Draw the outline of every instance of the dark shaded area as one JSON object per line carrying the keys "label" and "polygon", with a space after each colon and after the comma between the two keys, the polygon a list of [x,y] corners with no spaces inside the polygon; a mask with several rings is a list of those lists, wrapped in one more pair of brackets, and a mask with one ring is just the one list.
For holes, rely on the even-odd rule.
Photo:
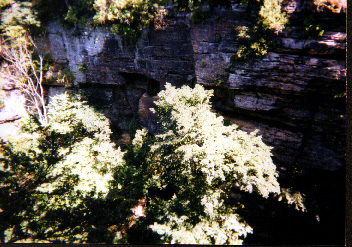
{"label": "dark shaded area", "polygon": [[281,179],[281,187],[288,187],[292,186],[299,191],[305,194],[305,205],[308,212],[304,212],[295,210],[293,204],[289,207],[285,203],[277,201],[277,197],[266,200],[255,195],[244,194],[243,197],[248,203],[248,207],[240,213],[253,228],[254,234],[249,235],[245,240],[244,244],[283,245],[289,244],[300,245],[345,245],[345,174],[344,170],[333,172],[318,170],[311,170],[301,174],[286,174],[287,178]]}
{"label": "dark shaded area", "polygon": [[126,242],[129,244],[140,244],[144,245],[149,244],[161,244],[163,243],[160,239],[159,235],[150,229],[149,228],[148,226],[154,224],[151,221],[145,218],[139,218],[135,224],[130,228],[126,231]]}

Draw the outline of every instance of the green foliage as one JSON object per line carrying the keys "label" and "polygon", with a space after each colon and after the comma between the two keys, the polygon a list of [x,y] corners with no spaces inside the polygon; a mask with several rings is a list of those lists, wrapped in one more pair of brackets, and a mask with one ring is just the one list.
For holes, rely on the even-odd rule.
{"label": "green foliage", "polygon": [[0,0],[0,9],[2,9],[8,7],[15,2],[13,1],[15,0]]}
{"label": "green foliage", "polygon": [[65,2],[67,1],[47,0],[36,0],[34,3],[33,7],[38,14],[38,19],[44,24],[54,20],[63,20],[65,17],[68,11],[68,7]]}
{"label": "green foliage", "polygon": [[94,14],[93,3],[94,5],[94,0],[79,0],[74,2],[74,4],[70,5],[68,9],[67,13],[64,19],[69,25],[73,26],[79,24],[84,24],[87,22],[88,18],[92,17]]}
{"label": "green foliage", "polygon": [[196,24],[202,23],[203,24],[210,16],[210,12],[207,10],[205,10],[201,7],[197,6],[193,8],[191,15],[191,21]]}
{"label": "green foliage", "polygon": [[121,1],[115,0],[108,2],[104,0],[95,0],[94,7],[96,11],[96,15],[94,17],[95,21],[100,24],[111,24],[113,32],[117,33],[125,37],[128,37],[132,39],[136,39],[140,32],[144,29],[152,24],[156,15],[158,14],[159,4],[160,0],[125,0]]}
{"label": "green foliage", "polygon": [[[222,117],[217,117],[211,110],[210,102],[211,92],[198,85],[193,89],[186,87],[176,89],[167,83],[166,90],[158,94],[159,99],[156,103],[158,107],[156,111],[158,115],[163,128],[162,133],[155,136],[155,140],[151,145],[146,160],[148,178],[146,184],[149,201],[148,214],[155,218],[150,228],[161,236],[164,241],[169,243],[196,244],[239,244],[246,235],[253,231],[236,212],[236,205],[230,203],[229,192],[234,189],[242,190],[250,193],[255,192],[266,198],[271,193],[280,194],[280,188],[276,179],[277,175],[276,168],[271,159],[270,148],[261,141],[261,137],[238,130],[236,126],[224,126]],[[138,130],[133,145],[136,150],[142,147],[148,133],[143,130]]]}
{"label": "green foliage", "polygon": [[78,68],[79,71],[84,72],[88,69],[87,68],[85,64],[81,64]]}
{"label": "green foliage", "polygon": [[38,13],[39,19],[44,23],[54,20],[61,20],[65,26],[69,27],[73,27],[78,24],[82,24],[91,23],[91,18],[94,16],[95,12],[93,8],[94,0],[83,0],[67,1],[45,0],[36,0],[33,6]]}
{"label": "green foliage", "polygon": [[[155,140],[154,136],[148,133],[144,130],[137,130],[135,137],[133,140],[132,146],[128,147],[127,151],[124,157],[126,162],[124,166],[120,166],[115,170],[113,184],[112,182],[111,194],[115,201],[119,201],[119,207],[120,215],[125,215],[118,221],[116,221],[116,227],[117,233],[113,243],[127,244],[126,243],[141,243],[145,244],[158,242],[156,234],[146,228],[149,226],[145,223],[150,222],[150,218],[145,221],[136,219],[132,214],[131,208],[137,205],[138,201],[148,195],[146,183],[149,177],[149,173],[146,173],[147,160],[147,156],[149,153],[151,145]],[[142,231],[142,235],[131,235],[137,231]],[[143,225],[145,229],[137,229]],[[144,240],[143,243],[139,241]]]}
{"label": "green foliage", "polygon": [[242,4],[246,6],[250,14],[254,10],[256,11],[257,23],[252,27],[243,26],[239,26],[236,28],[237,36],[239,40],[240,44],[237,52],[234,58],[237,60],[248,60],[248,59],[267,54],[268,50],[274,46],[271,38],[270,37],[273,33],[277,34],[283,30],[288,23],[288,19],[286,13],[281,10],[280,0],[243,0]]}
{"label": "green foliage", "polygon": [[[32,55],[33,64],[35,68],[35,69],[39,74],[40,69],[44,72],[48,71],[52,65],[53,64],[53,60],[50,53],[47,53],[42,56],[41,57],[37,52],[33,52]],[[41,68],[40,61],[40,57],[42,58],[42,66]]]}
{"label": "green foliage", "polygon": [[6,38],[16,40],[20,39],[27,33],[29,33],[30,29],[36,27],[40,27],[40,23],[36,17],[36,12],[32,9],[32,5],[31,1],[5,1],[7,0],[1,2],[1,20],[0,31]]}
{"label": "green foliage", "polygon": [[240,44],[234,59],[239,60],[248,60],[248,59],[267,54],[268,50],[273,46],[273,42],[270,39],[268,32],[257,26],[256,26],[251,29],[245,26],[238,26],[236,29],[238,39]]}
{"label": "green foliage", "polygon": [[[48,110],[49,125],[41,125],[37,117],[31,116],[25,120],[21,134],[2,146],[0,186],[0,231],[11,234],[13,240],[30,238],[34,241],[44,240],[51,242],[144,243],[240,244],[252,229],[241,217],[239,209],[245,207],[244,202],[230,195],[240,192],[256,193],[265,198],[271,193],[304,210],[301,194],[283,189],[281,195],[275,166],[272,162],[270,150],[255,133],[248,134],[227,123],[211,111],[210,99],[213,93],[198,85],[193,89],[184,87],[178,89],[167,84],[166,89],[158,94],[157,112],[162,128],[160,134],[153,136],[144,129],[140,130],[136,121],[131,121],[130,130],[133,141],[124,154],[110,140],[111,132],[108,119],[90,107],[77,95],[61,95],[53,97]],[[139,218],[130,210],[144,199],[145,217]]]}
{"label": "green foliage", "polygon": [[231,1],[229,0],[177,0],[172,2],[174,3],[174,4],[177,9],[182,10],[189,10],[193,11],[203,5],[207,5],[211,7],[212,8],[218,6],[223,6],[229,8],[231,8]]}
{"label": "green foliage", "polygon": [[288,23],[288,19],[287,18],[286,13],[282,12],[281,9],[280,0],[263,0],[263,2],[260,8],[259,15],[259,19],[258,21],[263,27],[265,29],[271,30],[275,32],[280,32],[284,29],[286,24]]}
{"label": "green foliage", "polygon": [[64,69],[59,71],[58,76],[57,82],[60,84],[63,84],[68,87],[71,86],[75,78],[73,74],[68,68],[64,68]]}
{"label": "green foliage", "polygon": [[[53,98],[48,109],[49,124],[45,126],[41,125],[36,116],[27,117],[24,121],[21,135],[14,137],[2,147],[2,152],[0,186],[1,197],[0,202],[1,214],[0,232],[4,232],[7,228],[12,230],[12,238],[18,239],[30,237],[35,240],[42,239],[50,241],[69,242],[83,242],[93,238],[99,225],[96,221],[96,207],[100,205],[102,209],[106,208],[106,199],[110,182],[113,178],[113,171],[123,164],[123,153],[110,142],[110,131],[108,119],[91,108],[76,95],[63,94]],[[103,225],[108,223],[106,219],[102,219]],[[106,224],[103,232],[108,233]],[[94,212],[94,216],[86,218]],[[112,210],[106,209],[106,214]]]}
{"label": "green foliage", "polygon": [[324,31],[321,25],[319,23],[318,25],[317,19],[313,16],[315,15],[311,15],[304,20],[305,31],[306,35],[311,36],[322,36],[324,32]]}

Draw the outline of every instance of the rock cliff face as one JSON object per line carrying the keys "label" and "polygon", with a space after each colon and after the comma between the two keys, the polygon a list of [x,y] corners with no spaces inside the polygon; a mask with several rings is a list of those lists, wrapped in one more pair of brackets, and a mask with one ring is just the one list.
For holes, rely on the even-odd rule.
{"label": "rock cliff face", "polygon": [[[224,116],[227,121],[235,124],[247,131],[258,129],[265,142],[273,147],[274,161],[281,166],[301,166],[331,170],[335,170],[344,165],[345,127],[345,98],[339,96],[345,91],[346,81],[346,62],[345,58],[346,36],[343,24],[337,24],[324,32],[322,37],[315,38],[305,36],[303,24],[298,21],[304,14],[304,5],[295,0],[296,6],[288,3],[286,7],[291,10],[292,26],[280,35],[271,37],[276,42],[276,48],[270,51],[267,55],[253,59],[245,63],[234,60],[239,44],[235,31],[236,26],[247,25],[251,23],[245,16],[243,8],[233,5],[231,10],[215,8],[210,18],[203,24],[194,24],[189,21],[189,15],[179,14],[166,22],[167,26],[158,30],[146,30],[136,43],[127,42],[106,29],[86,27],[73,30],[64,29],[59,23],[50,23],[47,28],[47,39],[41,42],[41,46],[51,52],[53,59],[62,66],[68,67],[75,75],[74,86],[86,89],[89,101],[100,108],[110,119],[114,127],[126,131],[132,118],[138,119],[142,125],[157,132],[156,121],[147,108],[154,106],[152,97],[168,82],[176,86],[200,84],[214,90],[214,109]],[[48,95],[51,96],[65,89],[56,85],[48,85]],[[329,17],[321,20],[328,23],[334,20]]]}
{"label": "rock cliff face", "polygon": [[[246,63],[230,62],[239,45],[233,28],[240,25],[248,25],[245,19],[238,18],[243,12],[241,8],[236,8],[231,11],[215,11],[212,19],[202,25],[192,25],[191,31],[195,62],[195,71],[198,83],[209,86],[215,90],[214,108],[224,114],[230,122],[239,125],[243,130],[251,131],[258,129],[265,142],[274,147],[273,152],[275,161],[285,166],[300,166],[333,170],[337,169],[343,165],[344,161],[345,129],[345,98],[338,97],[345,91],[346,83],[346,62],[345,58],[346,38],[343,25],[327,17],[322,21],[334,23],[330,30],[326,30],[321,38],[306,37],[302,26],[293,26],[279,36],[272,37],[276,42],[276,48],[263,57],[258,58]],[[291,16],[292,25],[305,14],[305,7],[298,0],[295,5],[296,11]],[[214,87],[216,83],[221,84]]]}

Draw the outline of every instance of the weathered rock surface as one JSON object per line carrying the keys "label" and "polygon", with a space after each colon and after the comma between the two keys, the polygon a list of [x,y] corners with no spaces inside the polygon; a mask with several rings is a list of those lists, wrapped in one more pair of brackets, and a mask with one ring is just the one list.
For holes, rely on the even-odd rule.
{"label": "weathered rock surface", "polygon": [[[304,17],[305,1],[286,1],[293,25],[281,34],[272,38],[276,43],[276,48],[264,56],[256,58],[246,63],[236,62],[233,58],[237,51],[239,43],[235,30],[236,26],[252,24],[245,16],[244,8],[235,4],[232,10],[215,8],[211,17],[203,24],[194,24],[190,22],[189,15],[181,14],[167,21],[168,25],[165,29],[145,31],[136,43],[128,42],[107,29],[86,27],[70,30],[65,29],[58,23],[52,23],[47,27],[48,39],[42,42],[42,46],[50,50],[56,63],[69,67],[75,76],[74,86],[86,89],[89,102],[104,112],[111,121],[113,128],[127,130],[132,117],[138,119],[141,124],[155,133],[158,129],[155,117],[150,110],[155,99],[145,93],[151,90],[155,93],[161,90],[167,81],[177,86],[199,83],[214,90],[213,107],[230,121],[246,131],[258,129],[265,142],[272,146],[275,162],[284,166],[301,166],[334,170],[344,165],[345,141],[345,98],[340,96],[345,91],[346,77],[346,62],[345,58],[346,34],[338,23],[320,37],[306,37],[300,18]],[[64,88],[50,85],[48,91],[50,96],[60,93]],[[324,22],[333,22],[332,17]],[[86,70],[79,69],[83,64]]]}
{"label": "weathered rock surface", "polygon": [[[191,31],[195,62],[195,67],[197,82],[215,90],[214,105],[215,109],[225,115],[233,123],[248,131],[259,129],[264,141],[274,147],[273,152],[275,161],[285,166],[300,166],[335,170],[344,165],[345,125],[345,97],[341,97],[346,88],[346,62],[345,58],[346,42],[346,34],[336,21],[334,31],[326,30],[322,37],[306,37],[303,26],[294,26],[278,36],[271,37],[276,41],[276,48],[263,57],[259,57],[251,60],[246,63],[237,62],[232,59],[236,52],[239,44],[234,31],[236,26],[248,24],[245,19],[238,18],[241,9],[237,8],[236,11],[218,9],[214,11],[212,18],[202,25],[192,25]],[[296,16],[302,17],[305,7],[303,1],[290,1],[295,2]]]}
{"label": "weathered rock surface", "polygon": [[0,109],[0,137],[5,138],[9,135],[15,134],[19,128],[18,123],[15,121],[20,119],[27,114],[26,100],[22,93],[18,90],[14,84],[5,79],[0,77],[1,82],[0,86],[0,90],[2,91],[1,97],[2,97],[1,101],[3,102],[2,106]]}
{"label": "weathered rock surface", "polygon": [[[51,23],[48,27],[48,38],[50,42],[53,58],[59,62],[68,63],[69,68],[74,74],[76,78],[75,85],[82,84],[101,84],[122,85],[126,83],[126,78],[121,73],[132,74],[142,74],[150,78],[163,83],[168,82],[178,85],[188,84],[192,84],[194,77],[193,52],[191,44],[190,29],[183,23],[170,24],[165,30],[157,30],[154,32],[145,31],[136,43],[127,42],[107,29],[86,27],[75,31],[63,29],[59,23]],[[87,69],[86,71],[81,71],[77,68],[84,64]]]}

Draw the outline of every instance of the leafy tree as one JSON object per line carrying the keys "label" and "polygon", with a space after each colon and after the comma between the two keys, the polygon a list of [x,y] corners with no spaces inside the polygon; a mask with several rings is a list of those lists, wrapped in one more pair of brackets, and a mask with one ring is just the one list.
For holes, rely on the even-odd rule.
{"label": "leafy tree", "polygon": [[244,206],[241,201],[235,200],[236,196],[230,196],[242,191],[250,193],[255,192],[265,198],[271,193],[280,195],[280,187],[277,181],[276,168],[272,161],[270,150],[255,133],[248,134],[240,130],[234,125],[224,126],[223,119],[211,111],[210,100],[212,92],[204,90],[199,84],[193,89],[185,86],[179,89],[167,84],[166,89],[158,94],[159,100],[155,103],[158,107],[156,111],[164,130],[151,141],[146,130],[138,130],[132,145],[136,152],[145,146],[145,142],[150,142],[148,150],[144,149],[144,155],[137,160],[147,175],[144,187],[147,204],[145,221],[150,223],[149,228],[160,235],[162,241],[169,243],[194,244],[240,244],[246,235],[252,232],[252,228],[238,215],[237,209]]}
{"label": "leafy tree", "polygon": [[103,0],[95,0],[94,7],[96,10],[96,14],[94,17],[95,21],[100,24],[111,23],[113,31],[121,35],[131,38],[136,38],[141,31],[145,28],[153,24],[154,19],[158,13],[160,0],[122,0],[124,1],[116,0],[109,1]]}
{"label": "leafy tree", "polygon": [[238,26],[236,29],[238,38],[240,43],[239,48],[234,58],[238,60],[246,60],[253,57],[266,55],[268,51],[274,45],[271,37],[273,34],[277,34],[281,32],[285,27],[288,23],[288,18],[285,12],[281,10],[281,0],[242,0],[241,2],[247,9],[247,13],[250,18],[253,11],[257,17],[256,23],[252,27],[244,26]]}
{"label": "leafy tree", "polygon": [[278,0],[263,0],[263,2],[260,8],[258,22],[262,25],[264,29],[272,30],[277,33],[282,31],[287,23],[288,21],[287,17],[285,13],[281,11],[281,7],[280,3],[282,3]]}
{"label": "leafy tree", "polygon": [[69,5],[69,7],[66,15],[64,19],[67,22],[72,26],[80,23],[81,24],[85,23],[87,19],[93,16],[94,16],[95,11],[94,13],[93,5],[94,1],[92,0],[79,0],[74,2],[74,5]]}
{"label": "leafy tree", "polygon": [[37,0],[33,2],[33,8],[37,13],[38,19],[44,24],[48,23],[49,21],[58,20],[64,21],[65,18],[71,5],[69,5],[67,0],[59,0],[61,1],[53,0]]}
{"label": "leafy tree", "polygon": [[[48,109],[48,125],[42,125],[36,116],[30,116],[24,120],[21,135],[11,139],[1,147],[0,205],[0,231],[3,237],[9,242],[30,238],[34,241],[41,240],[56,242],[77,242],[95,241],[99,231],[99,241],[109,234],[108,228],[111,223],[113,214],[111,205],[117,205],[107,200],[109,183],[113,178],[113,170],[123,164],[123,152],[119,149],[115,149],[114,144],[110,142],[110,131],[108,119],[90,107],[76,95],[63,94],[53,98]],[[96,217],[101,213],[95,213],[98,206],[107,217],[100,224]]]}
{"label": "leafy tree", "polygon": [[40,27],[40,23],[37,19],[36,15],[36,11],[33,10],[31,1],[30,1],[1,0],[0,5],[1,20],[0,29],[2,35],[9,39],[15,39],[15,42],[24,37],[25,35],[30,33],[30,29],[34,27]]}

